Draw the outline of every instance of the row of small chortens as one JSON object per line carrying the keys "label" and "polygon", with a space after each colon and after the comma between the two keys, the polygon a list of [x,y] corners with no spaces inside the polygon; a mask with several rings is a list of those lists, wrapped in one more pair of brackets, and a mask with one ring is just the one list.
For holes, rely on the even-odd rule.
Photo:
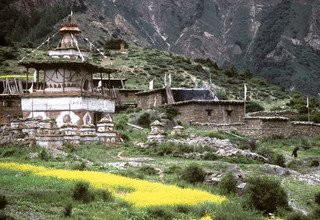
{"label": "row of small chortens", "polygon": [[114,129],[114,125],[110,116],[111,115],[106,115],[98,122],[96,126],[92,124],[85,124],[79,128],[77,125],[71,123],[66,116],[63,125],[59,128],[55,120],[44,120],[35,118],[29,119],[21,119],[11,122],[10,126],[10,130],[15,133],[24,133],[27,135],[25,139],[29,139],[30,145],[36,145],[42,147],[49,148],[62,149],[64,144],[70,144],[75,145],[95,143],[103,144],[107,145],[119,143],[123,141],[120,136]]}

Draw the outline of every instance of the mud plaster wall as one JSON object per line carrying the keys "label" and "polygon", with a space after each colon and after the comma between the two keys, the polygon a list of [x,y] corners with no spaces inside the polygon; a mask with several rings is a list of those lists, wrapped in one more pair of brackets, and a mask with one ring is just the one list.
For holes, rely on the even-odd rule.
{"label": "mud plaster wall", "polygon": [[243,122],[244,114],[244,105],[233,104],[213,103],[207,104],[209,103],[191,103],[193,104],[177,105],[172,106],[177,109],[180,113],[176,119],[182,122],[188,122],[186,123],[192,122],[205,123],[228,124],[239,123]]}
{"label": "mud plaster wall", "polygon": [[165,98],[161,91],[158,92],[149,94],[141,95],[141,93],[138,97],[138,101],[137,106],[143,109],[151,108],[152,107],[156,107],[160,106],[165,103]]}
{"label": "mud plaster wall", "polygon": [[138,96],[135,95],[136,91],[123,91],[119,90],[119,96],[122,103],[128,103],[126,102],[133,103],[131,102],[137,103],[138,101]]}

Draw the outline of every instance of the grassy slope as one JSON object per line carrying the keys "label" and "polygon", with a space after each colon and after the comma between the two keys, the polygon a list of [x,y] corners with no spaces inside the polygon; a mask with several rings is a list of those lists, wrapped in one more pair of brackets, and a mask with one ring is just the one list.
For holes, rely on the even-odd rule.
{"label": "grassy slope", "polygon": [[[214,67],[208,63],[202,63],[196,62],[186,57],[153,49],[136,47],[130,47],[127,53],[113,55],[110,60],[101,61],[101,57],[94,52],[93,57],[95,62],[102,61],[102,65],[111,65],[119,70],[113,77],[119,77],[128,78],[127,84],[127,88],[147,89],[149,80],[155,79],[155,88],[163,87],[163,76],[167,73],[172,73],[172,87],[187,87],[191,88],[204,86],[209,84],[211,75],[213,87],[220,96],[230,99],[243,99],[243,84],[246,83],[248,88],[248,96],[251,100],[255,100],[262,103],[266,107],[275,105],[275,101],[283,105],[289,98],[288,93],[284,89],[272,84],[261,78],[253,77],[249,77],[245,78],[238,73],[238,76],[232,77],[228,77],[223,70]],[[43,61],[47,59],[45,54],[42,50],[31,54],[32,49],[1,47],[0,52],[0,75],[17,74],[21,74],[25,69],[18,66],[17,63],[21,58],[27,55],[27,59],[39,59]],[[8,53],[14,55],[6,59]]]}

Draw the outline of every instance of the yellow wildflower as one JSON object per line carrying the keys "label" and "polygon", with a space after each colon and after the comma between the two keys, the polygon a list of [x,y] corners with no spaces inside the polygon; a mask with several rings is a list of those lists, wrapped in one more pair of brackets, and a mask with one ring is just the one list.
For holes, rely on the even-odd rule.
{"label": "yellow wildflower", "polygon": [[[202,190],[187,188],[184,189],[173,185],[169,185],[124,177],[117,175],[107,173],[92,171],[80,171],[57,169],[53,169],[26,164],[10,163],[0,163],[0,169],[7,169],[21,171],[30,172],[34,175],[40,176],[53,177],[66,180],[77,181],[86,181],[90,183],[92,187],[99,189],[108,189],[114,193],[116,197],[121,198],[137,207],[146,207],[162,205],[167,205],[171,206],[178,205],[194,205],[206,202],[210,202],[220,204],[227,199],[225,197],[212,194]],[[129,189],[126,193],[116,191],[120,188],[123,189]]]}

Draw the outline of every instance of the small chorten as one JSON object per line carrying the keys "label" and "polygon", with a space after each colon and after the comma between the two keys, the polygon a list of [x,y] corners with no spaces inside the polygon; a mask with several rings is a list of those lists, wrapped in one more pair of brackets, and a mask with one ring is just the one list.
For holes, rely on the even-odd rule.
{"label": "small chorten", "polygon": [[176,135],[180,136],[183,135],[184,131],[184,127],[179,125],[178,125],[174,127],[173,126],[173,131],[171,133],[172,135]]}
{"label": "small chorten", "polygon": [[164,126],[163,125],[160,121],[157,120],[150,124],[151,128],[150,134],[149,132],[147,139],[148,137],[148,142],[162,142],[164,139],[166,134],[163,129]]}
{"label": "small chorten", "polygon": [[58,149],[62,149],[63,143],[63,134],[58,127],[55,120],[42,120],[44,121],[39,121],[38,126],[36,140],[36,144],[41,147]]}
{"label": "small chorten", "polygon": [[112,143],[121,142],[121,139],[119,135],[114,130],[114,125],[111,117],[110,114],[106,114],[99,122],[97,125],[97,136],[99,140],[99,143],[106,144]]}

